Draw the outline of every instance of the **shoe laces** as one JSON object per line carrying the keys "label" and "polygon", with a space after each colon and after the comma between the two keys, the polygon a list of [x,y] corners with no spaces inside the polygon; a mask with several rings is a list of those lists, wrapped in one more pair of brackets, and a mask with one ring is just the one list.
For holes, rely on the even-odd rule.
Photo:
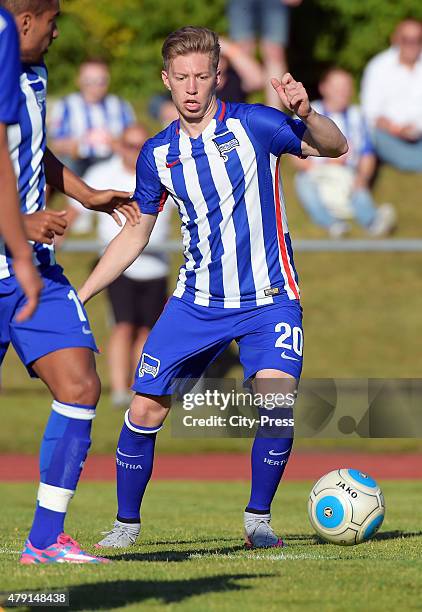
{"label": "shoe laces", "polygon": [[75,547],[76,548],[80,549],[80,546],[77,541],[76,541],[67,534],[65,533],[60,533],[57,539],[57,542],[62,545],[71,545]]}
{"label": "shoe laces", "polygon": [[136,536],[133,530],[133,525],[129,523],[125,524],[119,523],[120,524],[115,524],[111,530],[102,532],[101,531],[102,535],[116,535],[120,539],[123,535],[127,535],[131,538]]}

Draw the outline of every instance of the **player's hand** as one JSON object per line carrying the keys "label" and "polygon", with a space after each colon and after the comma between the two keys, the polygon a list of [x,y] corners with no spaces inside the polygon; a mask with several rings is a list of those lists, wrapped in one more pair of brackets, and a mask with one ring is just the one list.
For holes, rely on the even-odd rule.
{"label": "player's hand", "polygon": [[67,226],[66,211],[43,210],[30,214],[23,215],[24,228],[28,239],[41,243],[53,244],[55,235],[63,235]]}
{"label": "player's hand", "polygon": [[27,299],[26,303],[19,311],[15,318],[16,322],[21,322],[31,317],[38,305],[39,296],[41,292],[43,285],[42,281],[32,261],[32,250],[29,256],[14,258],[13,262],[13,266],[16,277]]}
{"label": "player's hand", "polygon": [[270,79],[273,87],[278,94],[284,106],[296,114],[301,119],[306,120],[312,111],[307,92],[302,83],[295,80],[290,73],[285,73],[280,82],[277,78]]}
{"label": "player's hand", "polygon": [[92,194],[90,198],[89,202],[85,203],[85,207],[95,211],[109,213],[118,225],[122,227],[122,222],[117,213],[118,210],[127,220],[133,226],[139,224],[141,216],[139,208],[136,202],[132,200],[132,194],[127,192],[111,190],[92,190]]}

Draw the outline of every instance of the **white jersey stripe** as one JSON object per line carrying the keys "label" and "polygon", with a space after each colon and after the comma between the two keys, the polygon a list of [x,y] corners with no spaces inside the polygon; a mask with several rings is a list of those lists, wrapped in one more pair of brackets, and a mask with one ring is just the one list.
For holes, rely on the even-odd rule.
{"label": "white jersey stripe", "polygon": [[[232,249],[232,245],[236,243],[236,236],[232,213],[235,203],[232,186],[226,171],[226,166],[223,158],[219,157],[214,162],[209,164],[214,185],[220,200],[220,207],[222,218],[220,225],[221,237],[223,245],[223,254],[221,258],[224,292],[224,308],[240,308],[240,300],[238,296],[240,295],[238,270],[237,254],[235,249]],[[211,139],[204,142],[204,150],[209,159],[215,152],[215,146]]]}
{"label": "white jersey stripe", "polygon": [[[209,306],[209,295],[210,285],[209,270],[208,266],[211,260],[211,252],[208,239],[210,235],[211,231],[207,217],[208,208],[202,193],[195,165],[191,160],[192,152],[192,147],[188,136],[181,132],[180,135],[180,157],[183,168],[186,190],[188,197],[191,202],[195,202],[195,210],[196,216],[195,223],[198,229],[198,241],[196,245],[201,255],[200,267],[195,269],[195,296],[194,303],[204,306]],[[188,163],[189,167],[188,174],[186,168]],[[202,222],[197,222],[199,218]],[[188,159],[187,163],[183,161]]]}
{"label": "white jersey stripe", "polygon": [[[245,201],[250,233],[250,239],[253,246],[251,250],[251,258],[252,270],[255,287],[263,288],[270,288],[271,284],[269,277],[266,256],[266,252],[263,232],[261,206],[259,206],[260,197],[256,159],[254,148],[243,127],[239,119],[228,119],[226,123],[227,127],[235,134],[240,144],[238,151],[239,158],[241,163],[248,188],[245,192]],[[261,305],[273,303],[273,297],[255,294],[257,305]]]}

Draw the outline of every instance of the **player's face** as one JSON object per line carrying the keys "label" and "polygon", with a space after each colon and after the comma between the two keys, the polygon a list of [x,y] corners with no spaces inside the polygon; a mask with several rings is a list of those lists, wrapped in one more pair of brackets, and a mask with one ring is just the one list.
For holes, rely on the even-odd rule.
{"label": "player's face", "polygon": [[353,81],[350,75],[341,71],[337,71],[329,74],[325,80],[320,84],[320,92],[325,103],[331,112],[342,112],[349,106],[352,100],[353,92]]}
{"label": "player's face", "polygon": [[216,86],[219,82],[219,72],[213,68],[211,58],[208,54],[198,53],[193,53],[188,55],[178,56],[171,60],[168,71],[163,71],[162,76],[164,84],[171,92],[174,103],[180,115],[189,122],[200,121],[214,102]]}
{"label": "player's face", "polygon": [[29,14],[23,17],[24,20],[20,28],[21,36],[21,51],[23,60],[29,63],[34,62],[41,62],[49,47],[53,40],[58,37],[57,19],[60,13],[59,0],[51,0],[50,4],[48,9],[39,15]]}

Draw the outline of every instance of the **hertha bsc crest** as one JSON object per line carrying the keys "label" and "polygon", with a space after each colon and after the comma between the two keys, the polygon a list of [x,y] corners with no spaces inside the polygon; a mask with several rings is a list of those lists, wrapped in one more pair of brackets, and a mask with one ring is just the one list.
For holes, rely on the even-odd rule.
{"label": "hertha bsc crest", "polygon": [[213,141],[219,152],[224,161],[227,162],[228,158],[227,154],[240,144],[234,133],[229,131],[225,133],[214,138]]}

